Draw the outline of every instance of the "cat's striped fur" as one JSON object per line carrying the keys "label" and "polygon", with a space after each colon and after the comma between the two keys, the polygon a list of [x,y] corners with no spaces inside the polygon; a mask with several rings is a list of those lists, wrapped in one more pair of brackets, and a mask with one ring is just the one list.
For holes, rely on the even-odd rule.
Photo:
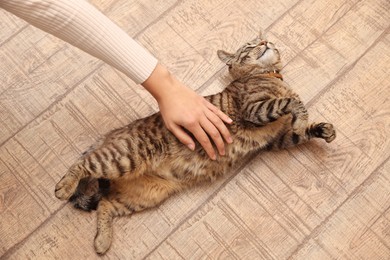
{"label": "cat's striped fur", "polygon": [[244,45],[233,55],[220,50],[217,55],[227,64],[234,81],[222,92],[206,98],[233,119],[234,123],[228,126],[235,142],[226,145],[226,155],[218,157],[216,161],[210,160],[199,144],[194,153],[181,144],[164,126],[163,120],[158,113],[143,119],[138,120],[124,127],[108,133],[105,138],[96,144],[78,160],[56,186],[55,193],[59,199],[69,199],[76,207],[86,210],[97,209],[97,234],[95,240],[96,253],[106,253],[111,243],[113,217],[126,215],[158,205],[170,195],[200,182],[212,180],[223,174],[250,152],[268,149],[280,149],[303,143],[314,137],[322,138],[330,143],[335,137],[335,131],[330,123],[308,124],[308,114],[298,95],[289,88],[280,75],[281,65],[279,52],[272,44],[259,38]]}

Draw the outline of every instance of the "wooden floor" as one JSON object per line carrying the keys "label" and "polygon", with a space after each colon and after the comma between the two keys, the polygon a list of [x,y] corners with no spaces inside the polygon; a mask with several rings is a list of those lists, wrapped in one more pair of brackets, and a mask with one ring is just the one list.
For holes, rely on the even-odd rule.
{"label": "wooden floor", "polygon": [[[173,197],[158,208],[131,217],[116,219],[113,245],[104,259],[334,259],[390,259],[390,2],[386,0],[334,0],[330,1],[302,0],[211,0],[163,0],[92,0],[94,4],[149,50],[185,83],[200,93],[209,94],[220,90],[229,80],[226,69],[216,56],[217,49],[234,51],[243,43],[254,38],[260,28],[280,48],[285,65],[283,74],[286,80],[301,96],[307,106],[312,120],[333,122],[339,137],[329,145],[322,141],[315,141],[290,150],[260,154],[238,170],[209,186],[199,187]],[[99,257],[92,251],[95,231],[95,215],[78,211],[54,198],[54,186],[73,161],[101,134],[156,111],[157,104],[143,89],[106,64],[0,10],[0,259],[94,259]]]}

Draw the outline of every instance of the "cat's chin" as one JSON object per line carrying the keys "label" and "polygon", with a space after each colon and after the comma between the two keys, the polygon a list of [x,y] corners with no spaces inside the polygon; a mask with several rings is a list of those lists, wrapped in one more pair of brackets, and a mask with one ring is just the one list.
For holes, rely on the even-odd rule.
{"label": "cat's chin", "polygon": [[279,58],[277,53],[274,49],[270,48],[266,50],[258,60],[259,65],[264,68],[272,68],[273,71],[276,68],[274,67],[278,67],[279,61],[278,63]]}

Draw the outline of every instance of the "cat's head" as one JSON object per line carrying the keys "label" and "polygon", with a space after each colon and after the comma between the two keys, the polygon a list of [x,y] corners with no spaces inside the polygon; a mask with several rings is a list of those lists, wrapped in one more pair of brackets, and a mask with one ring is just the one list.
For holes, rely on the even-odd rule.
{"label": "cat's head", "polygon": [[279,71],[282,69],[282,66],[280,54],[278,50],[273,43],[269,42],[262,37],[261,32],[260,35],[254,40],[245,44],[240,48],[233,54],[222,50],[218,50],[217,54],[221,61],[223,61],[229,67],[229,71],[235,80],[236,79],[248,76],[251,74]]}

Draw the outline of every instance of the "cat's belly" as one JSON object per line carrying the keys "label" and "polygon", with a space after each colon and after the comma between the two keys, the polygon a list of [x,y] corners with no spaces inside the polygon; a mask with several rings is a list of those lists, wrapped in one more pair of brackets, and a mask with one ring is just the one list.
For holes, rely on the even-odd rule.
{"label": "cat's belly", "polygon": [[205,153],[201,153],[200,147],[197,152],[190,151],[181,144],[177,147],[177,152],[173,153],[171,157],[166,158],[153,168],[153,172],[163,178],[182,182],[195,183],[207,180],[213,180],[222,175],[231,168],[241,161],[248,153],[263,149],[273,142],[280,132],[285,131],[291,120],[291,116],[285,116],[274,122],[270,123],[265,126],[248,129],[240,129],[233,135],[233,144],[225,144],[226,156],[218,156],[216,161],[211,160]]}
{"label": "cat's belly", "polygon": [[222,160],[226,161],[226,158],[223,159],[219,158],[215,161],[213,161],[207,157],[208,158],[203,158],[200,156],[194,154],[190,157],[184,156],[180,157],[172,158],[166,161],[157,168],[155,173],[165,179],[168,179],[181,182],[185,182],[189,184],[194,184],[201,181],[206,180],[213,180],[225,172],[227,163],[222,163],[221,165]]}

